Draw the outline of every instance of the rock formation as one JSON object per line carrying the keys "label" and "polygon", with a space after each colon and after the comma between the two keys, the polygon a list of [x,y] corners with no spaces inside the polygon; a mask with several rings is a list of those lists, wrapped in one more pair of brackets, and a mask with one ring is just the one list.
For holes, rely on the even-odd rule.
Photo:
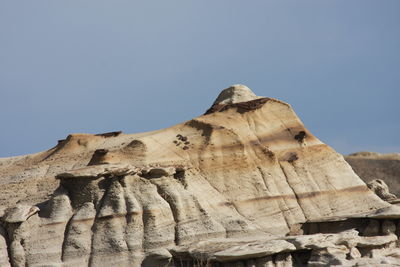
{"label": "rock formation", "polygon": [[319,140],[305,128],[289,104],[272,98],[258,97],[243,85],[236,85],[222,91],[210,109],[204,115],[166,129],[138,134],[125,134],[118,132],[94,135],[88,134],[72,134],[48,151],[26,156],[0,159],[1,192],[0,266],[262,266],[312,266],[399,265],[400,251],[397,247],[399,208],[381,199],[356,175],[341,155]]}
{"label": "rock formation", "polygon": [[379,179],[375,179],[367,183],[367,186],[377,195],[382,199],[389,202],[394,202],[398,200],[396,196],[395,195],[390,193],[388,187],[384,181]]}
{"label": "rock formation", "polygon": [[346,161],[350,164],[356,173],[367,183],[373,180],[379,179],[384,181],[388,186],[391,192],[397,196],[400,196],[400,153],[382,154],[370,152],[359,152],[357,153],[351,154],[345,157]]}

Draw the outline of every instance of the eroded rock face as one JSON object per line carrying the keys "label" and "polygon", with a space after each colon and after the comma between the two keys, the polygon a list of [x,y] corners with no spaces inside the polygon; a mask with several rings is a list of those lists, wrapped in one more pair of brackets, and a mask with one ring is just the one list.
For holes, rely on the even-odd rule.
{"label": "eroded rock face", "polygon": [[[257,97],[246,86],[236,85],[223,91],[210,109],[204,115],[169,128],[153,132],[129,135],[116,132],[95,135],[74,134],[59,142],[57,146],[45,152],[17,158],[1,159],[0,171],[2,183],[10,182],[17,176],[22,186],[38,176],[56,185],[47,201],[39,203],[34,199],[11,198],[4,202],[4,215],[1,220],[4,234],[0,235],[0,261],[17,266],[111,266],[182,266],[182,262],[217,265],[244,264],[251,266],[301,266],[298,264],[352,264],[373,254],[394,263],[396,250],[398,208],[383,200],[371,191],[338,153],[320,141],[306,129],[289,105],[271,98]],[[348,222],[342,230],[329,234],[310,230],[309,224],[318,225],[322,222],[344,222]],[[24,207],[17,212],[9,213],[17,202]],[[390,246],[391,252],[381,251],[385,246]],[[367,223],[373,217],[378,224]],[[36,205],[38,210],[26,209]]]}
{"label": "eroded rock face", "polygon": [[240,84],[236,84],[231,86],[230,87],[223,90],[221,92],[213,104],[213,105],[218,104],[231,104],[243,102],[247,102],[253,100],[261,98],[257,96],[246,86]]}
{"label": "eroded rock face", "polygon": [[367,183],[367,186],[376,194],[382,199],[389,202],[396,201],[397,199],[397,197],[389,192],[389,188],[388,187],[384,181],[380,179],[376,179]]}
{"label": "eroded rock face", "polygon": [[[180,248],[172,251],[174,254],[183,255],[185,251],[189,251],[191,257],[200,261],[202,257],[215,260],[221,263],[222,266],[228,266],[233,263],[237,265],[241,263],[245,266],[250,265],[254,262],[266,261],[260,266],[303,266],[307,263],[307,266],[359,266],[365,264],[372,266],[379,266],[386,263],[394,264],[398,264],[398,257],[400,249],[396,247],[396,242],[399,238],[394,234],[383,236],[374,236],[370,237],[360,236],[358,231],[353,229],[338,233],[326,234],[317,234],[297,236],[290,236],[277,239],[249,241],[245,243],[241,240],[232,240],[229,245],[223,241],[205,242],[201,242],[189,248]],[[300,257],[298,251],[301,251],[304,258]]]}
{"label": "eroded rock face", "polygon": [[22,205],[18,205],[6,211],[5,215],[3,216],[2,220],[7,223],[18,223],[26,221],[27,219],[39,211],[39,208],[35,206]]}
{"label": "eroded rock face", "polygon": [[372,152],[359,152],[357,153],[351,154],[345,157],[346,161],[350,164],[356,173],[367,183],[377,179],[384,181],[388,185],[390,192],[399,197],[400,195],[400,153],[385,154],[381,154]]}

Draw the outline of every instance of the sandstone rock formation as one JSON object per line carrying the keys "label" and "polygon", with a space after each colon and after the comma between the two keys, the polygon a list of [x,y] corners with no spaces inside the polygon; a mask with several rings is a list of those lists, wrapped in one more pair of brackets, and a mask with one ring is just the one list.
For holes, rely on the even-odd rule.
{"label": "sandstone rock formation", "polygon": [[138,134],[125,134],[118,132],[94,135],[88,134],[72,134],[48,151],[30,155],[0,160],[1,193],[0,266],[265,266],[322,266],[331,265],[352,266],[359,265],[400,264],[400,251],[397,247],[400,209],[376,196],[353,171],[342,156],[316,138],[304,126],[288,104],[275,99],[255,96],[246,86],[236,85],[222,91],[206,114],[166,129]]}
{"label": "sandstone rock formation", "polygon": [[367,183],[373,180],[378,179],[382,180],[388,185],[390,192],[394,194],[398,197],[400,196],[400,153],[385,154],[381,154],[372,152],[359,152],[357,153],[351,154],[345,157],[346,161],[350,164],[356,173]]}
{"label": "sandstone rock formation", "polygon": [[382,199],[389,202],[394,202],[398,200],[396,196],[395,195],[390,193],[388,187],[384,181],[379,179],[375,179],[367,183],[367,186],[377,195]]}

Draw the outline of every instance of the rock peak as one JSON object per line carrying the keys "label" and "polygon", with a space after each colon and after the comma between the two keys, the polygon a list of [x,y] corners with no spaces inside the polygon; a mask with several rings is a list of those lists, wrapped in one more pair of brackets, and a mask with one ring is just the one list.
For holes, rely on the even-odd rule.
{"label": "rock peak", "polygon": [[255,95],[251,89],[244,85],[239,84],[235,84],[221,91],[217,98],[214,102],[213,105],[218,104],[232,104],[241,102],[245,102],[261,98],[256,95]]}

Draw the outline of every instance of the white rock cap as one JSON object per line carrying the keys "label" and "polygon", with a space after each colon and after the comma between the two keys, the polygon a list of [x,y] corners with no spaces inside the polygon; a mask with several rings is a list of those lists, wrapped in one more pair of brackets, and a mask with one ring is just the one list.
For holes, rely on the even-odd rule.
{"label": "white rock cap", "polygon": [[260,97],[254,94],[251,89],[244,85],[239,84],[235,84],[227,88],[222,91],[214,102],[213,104],[231,104],[253,100],[260,98]]}

